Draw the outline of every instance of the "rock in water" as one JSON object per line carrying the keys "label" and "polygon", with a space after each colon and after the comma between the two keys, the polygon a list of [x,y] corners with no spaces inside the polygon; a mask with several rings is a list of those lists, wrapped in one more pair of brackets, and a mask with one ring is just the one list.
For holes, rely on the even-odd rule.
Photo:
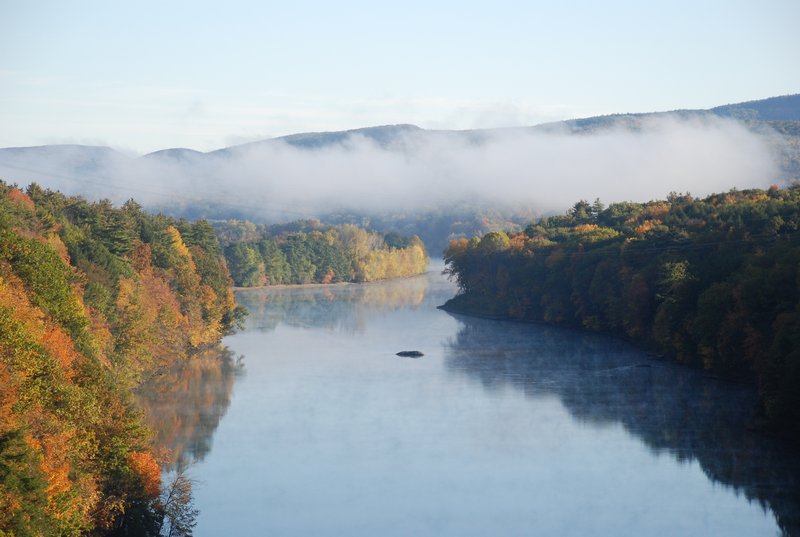
{"label": "rock in water", "polygon": [[416,350],[411,350],[413,351],[401,351],[396,353],[397,356],[405,357],[409,357],[416,358],[424,356],[425,355],[421,352]]}

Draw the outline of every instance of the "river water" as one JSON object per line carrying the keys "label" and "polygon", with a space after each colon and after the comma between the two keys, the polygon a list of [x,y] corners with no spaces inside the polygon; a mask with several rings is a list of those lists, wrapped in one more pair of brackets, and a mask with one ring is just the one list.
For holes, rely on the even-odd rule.
{"label": "river water", "polygon": [[[234,355],[197,363],[184,378],[175,378],[181,396],[155,409],[161,420],[159,437],[189,462],[198,514],[195,536],[457,536],[604,535],[749,536],[797,534],[800,482],[797,458],[776,443],[746,428],[755,399],[748,388],[704,377],[702,373],[659,361],[616,339],[551,327],[457,316],[435,309],[456,291],[436,270],[416,279],[361,285],[239,291],[236,299],[250,310],[246,329],[224,341]],[[400,350],[420,350],[425,356],[415,359],[395,356]]]}

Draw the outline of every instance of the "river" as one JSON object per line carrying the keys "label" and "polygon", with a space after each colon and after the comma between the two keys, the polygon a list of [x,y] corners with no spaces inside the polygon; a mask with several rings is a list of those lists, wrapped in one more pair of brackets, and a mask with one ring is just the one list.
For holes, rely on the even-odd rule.
{"label": "river", "polygon": [[[196,536],[446,536],[615,535],[748,536],[798,534],[800,495],[799,459],[776,442],[748,430],[755,395],[746,387],[704,377],[702,373],[658,360],[614,338],[545,326],[462,317],[435,309],[456,291],[436,270],[421,277],[373,284],[240,291],[236,299],[250,311],[246,329],[224,341],[230,350],[221,360],[208,358],[168,381],[178,386],[177,395],[150,409],[161,442],[179,452],[195,482]],[[424,352],[420,359],[395,356],[401,349]]]}

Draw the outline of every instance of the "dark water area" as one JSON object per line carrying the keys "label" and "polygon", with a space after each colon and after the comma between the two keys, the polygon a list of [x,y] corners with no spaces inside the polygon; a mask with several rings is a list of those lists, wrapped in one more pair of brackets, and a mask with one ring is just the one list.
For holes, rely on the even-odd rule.
{"label": "dark water area", "polygon": [[[789,447],[750,429],[757,401],[755,392],[749,387],[707,377],[700,372],[678,365],[655,360],[622,342],[590,334],[539,325],[491,321],[457,316],[463,324],[446,357],[446,367],[474,380],[489,391],[517,390],[533,402],[554,397],[568,410],[571,418],[586,428],[601,431],[620,427],[631,437],[642,443],[656,460],[666,457],[679,465],[698,466],[710,483],[762,507],[767,516],[774,516],[781,530],[766,534],[800,535],[800,466]],[[666,505],[686,489],[677,488],[658,491]],[[724,535],[758,535],[762,533],[730,528]],[[644,488],[642,494],[652,496],[656,491]],[[713,503],[704,508],[714,509]]]}
{"label": "dark water area", "polygon": [[[701,372],[657,360],[623,342],[606,337],[553,327],[464,317],[435,309],[456,291],[437,271],[421,277],[367,285],[239,291],[236,299],[251,311],[245,330],[224,340],[229,350],[169,377],[179,396],[170,398],[157,389],[150,417],[161,441],[190,465],[199,517],[196,536],[255,535],[476,535],[800,535],[800,465],[795,454],[780,443],[748,429],[756,399],[750,388],[704,377]],[[416,359],[395,356],[400,350],[420,350],[425,356]]]}

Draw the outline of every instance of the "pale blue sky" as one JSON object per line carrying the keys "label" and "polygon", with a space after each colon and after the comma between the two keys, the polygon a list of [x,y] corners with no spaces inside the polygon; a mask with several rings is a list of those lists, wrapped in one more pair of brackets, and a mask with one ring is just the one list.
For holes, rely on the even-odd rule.
{"label": "pale blue sky", "polygon": [[333,130],[391,123],[413,123],[426,128],[466,128],[523,125],[597,114],[695,108],[800,92],[800,0],[642,2],[638,1],[488,2],[328,2],[312,1],[274,2],[153,2],[0,0],[0,147],[52,143],[102,144],[137,152],[180,146],[208,150],[244,141],[311,130]]}

